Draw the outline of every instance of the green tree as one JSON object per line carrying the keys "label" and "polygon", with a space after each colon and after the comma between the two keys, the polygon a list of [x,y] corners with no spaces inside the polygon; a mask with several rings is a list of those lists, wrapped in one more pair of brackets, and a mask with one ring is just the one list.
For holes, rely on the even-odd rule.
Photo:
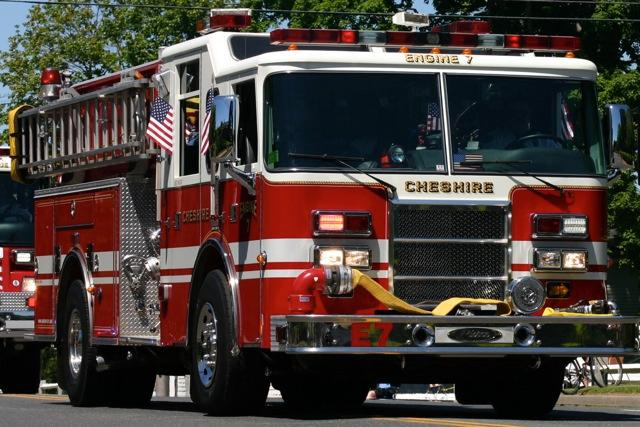
{"label": "green tree", "polygon": [[610,243],[610,254],[620,268],[626,268],[636,272],[640,271],[640,220],[640,190],[637,186],[637,177],[628,170],[615,180],[609,194],[609,204],[608,221],[613,236]]}
{"label": "green tree", "polygon": [[[532,17],[561,18],[640,19],[640,5],[636,2],[629,3],[600,1],[596,3],[536,2],[489,0],[433,0],[433,4],[439,14],[471,14],[479,16],[511,16],[520,17],[524,19],[491,19],[492,28],[498,33],[514,33],[576,35],[582,39],[582,50],[580,55],[591,60],[597,64],[600,70],[611,71],[618,69],[628,69],[636,66],[640,55],[640,26],[636,23],[616,21],[559,20],[531,20],[525,18]],[[423,0],[430,4],[431,0]]]}

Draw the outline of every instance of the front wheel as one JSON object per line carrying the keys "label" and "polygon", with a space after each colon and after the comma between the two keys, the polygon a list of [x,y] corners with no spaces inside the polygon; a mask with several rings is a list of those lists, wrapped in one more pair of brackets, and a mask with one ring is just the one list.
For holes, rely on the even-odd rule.
{"label": "front wheel", "polygon": [[276,383],[276,387],[280,390],[284,401],[292,410],[308,412],[321,411],[347,411],[356,409],[362,405],[366,398],[369,391],[369,384],[363,381],[352,379],[336,378],[329,375],[325,377],[308,377],[296,375],[291,375],[281,379]]}
{"label": "front wheel", "polygon": [[502,416],[520,418],[542,418],[552,411],[559,397],[562,388],[565,364],[554,360],[545,360],[537,367],[517,369],[505,373],[497,382],[496,391],[492,400],[492,405],[497,413]]}
{"label": "front wheel", "polygon": [[236,340],[233,313],[233,302],[228,282],[222,271],[216,270],[207,274],[198,294],[196,303],[190,319],[191,379],[191,397],[199,407],[210,414],[253,413],[264,407],[268,391],[269,383],[264,373],[262,362],[258,354],[239,351],[235,346]]}

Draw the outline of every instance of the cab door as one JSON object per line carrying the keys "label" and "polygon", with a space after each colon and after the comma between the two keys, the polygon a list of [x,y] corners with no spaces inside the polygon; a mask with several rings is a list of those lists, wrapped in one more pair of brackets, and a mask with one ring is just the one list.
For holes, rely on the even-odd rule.
{"label": "cab door", "polygon": [[161,248],[160,258],[162,291],[161,330],[161,340],[164,345],[185,344],[187,339],[187,313],[192,269],[199,250],[202,225],[207,223],[208,217],[202,213],[201,173],[204,163],[204,157],[200,152],[201,135],[200,131],[204,115],[203,106],[207,90],[203,90],[202,73],[202,51],[197,51],[165,64],[173,77],[170,87],[171,106],[174,112],[174,146],[173,153],[164,152],[164,160],[158,176],[158,186],[160,194]]}

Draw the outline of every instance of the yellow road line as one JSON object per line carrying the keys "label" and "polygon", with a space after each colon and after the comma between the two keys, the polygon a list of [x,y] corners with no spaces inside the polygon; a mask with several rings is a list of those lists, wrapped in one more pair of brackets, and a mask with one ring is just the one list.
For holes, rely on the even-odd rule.
{"label": "yellow road line", "polygon": [[504,424],[484,423],[472,421],[425,418],[404,417],[400,418],[376,418],[381,420],[420,424],[424,424],[437,425],[451,427],[521,427],[516,425]]}
{"label": "yellow road line", "polygon": [[63,401],[69,400],[67,396],[49,395],[36,395],[14,394],[0,394],[0,397],[8,397],[28,399],[36,400]]}

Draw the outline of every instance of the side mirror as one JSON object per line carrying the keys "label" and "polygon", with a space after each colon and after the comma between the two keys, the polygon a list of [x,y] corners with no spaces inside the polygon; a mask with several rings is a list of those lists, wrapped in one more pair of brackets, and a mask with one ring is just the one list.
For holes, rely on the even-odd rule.
{"label": "side mirror", "polygon": [[209,130],[211,143],[209,149],[209,153],[212,163],[221,163],[235,159],[235,142],[237,137],[238,121],[238,113],[239,105],[237,96],[231,95],[224,96],[220,95],[213,98],[213,104],[211,110],[211,121],[212,125]]}
{"label": "side mirror", "polygon": [[637,154],[637,146],[635,142],[632,114],[630,109],[627,105],[621,104],[606,104],[603,119],[604,123],[603,130],[605,136],[607,161],[609,168],[609,179],[617,176],[620,172],[634,167],[638,167],[636,158]]}

